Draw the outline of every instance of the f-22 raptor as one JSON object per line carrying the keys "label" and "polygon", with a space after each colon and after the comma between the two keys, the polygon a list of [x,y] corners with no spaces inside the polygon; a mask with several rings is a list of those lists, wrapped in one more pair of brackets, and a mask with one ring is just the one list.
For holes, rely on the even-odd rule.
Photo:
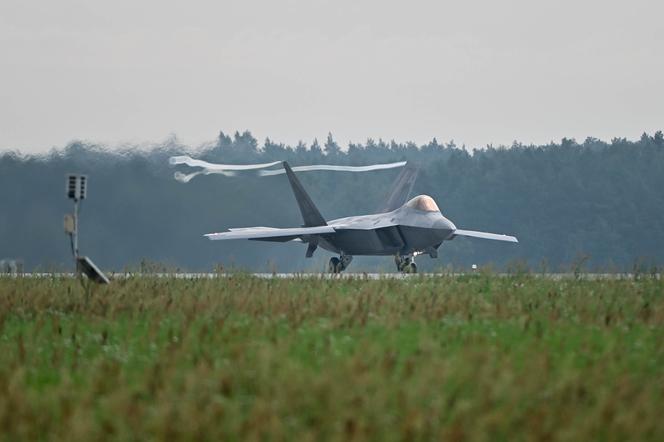
{"label": "f-22 raptor", "polygon": [[291,228],[254,227],[230,229],[226,232],[205,234],[208,239],[215,240],[243,239],[278,242],[299,241],[308,244],[306,257],[312,257],[317,247],[339,254],[339,257],[332,257],[329,262],[329,272],[340,273],[348,267],[354,256],[393,256],[398,270],[405,273],[416,273],[415,255],[426,254],[437,259],[439,248],[443,242],[459,237],[469,237],[518,243],[514,236],[459,229],[443,215],[432,197],[425,195],[419,195],[407,201],[417,175],[417,168],[406,166],[397,179],[385,205],[377,214],[347,217],[326,221],[317,208],[288,164],[284,161],[283,165],[304,221],[303,226]]}

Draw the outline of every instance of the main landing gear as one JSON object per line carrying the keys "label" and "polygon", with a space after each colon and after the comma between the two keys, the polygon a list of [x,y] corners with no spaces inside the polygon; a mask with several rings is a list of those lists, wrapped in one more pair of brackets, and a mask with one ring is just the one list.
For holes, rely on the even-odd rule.
{"label": "main landing gear", "polygon": [[353,258],[351,255],[341,255],[339,258],[333,257],[330,259],[328,268],[330,273],[336,273],[334,274],[340,273],[348,267],[351,262]]}
{"label": "main landing gear", "polygon": [[417,266],[414,260],[414,256],[410,255],[411,256],[403,256],[395,255],[395,263],[399,272],[406,273],[410,273],[414,274],[417,273]]}

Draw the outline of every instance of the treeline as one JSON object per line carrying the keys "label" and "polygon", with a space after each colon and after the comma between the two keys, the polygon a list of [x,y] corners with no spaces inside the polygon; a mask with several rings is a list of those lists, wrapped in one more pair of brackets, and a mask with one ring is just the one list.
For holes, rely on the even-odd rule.
{"label": "treeline", "polygon": [[[262,144],[248,131],[230,136],[222,132],[214,143],[195,149],[182,145],[174,138],[148,149],[127,148],[111,150],[79,141],[43,156],[27,156],[11,152],[0,155],[0,258],[21,258],[27,269],[57,270],[71,268],[69,245],[62,228],[62,216],[72,208],[64,193],[65,173],[73,172],[89,174],[89,198],[83,202],[81,217],[81,249],[104,268],[119,271],[161,264],[170,269],[209,271],[219,266],[259,271],[322,271],[331,254],[319,250],[313,259],[305,259],[303,245],[248,242],[209,242],[201,234],[242,226],[298,226],[302,222],[285,176],[260,177],[250,172],[232,178],[216,175],[198,177],[185,185],[174,180],[168,157],[185,153],[211,162],[255,163],[287,159],[292,165],[319,164],[363,165],[404,160],[417,164],[421,171],[413,193],[426,193],[435,198],[444,214],[462,228],[518,235],[519,245],[459,238],[442,246],[438,260],[420,256],[418,264],[422,270],[492,264],[496,269],[526,266],[539,270],[562,271],[578,268],[625,271],[664,264],[664,138],[661,131],[635,141],[619,138],[606,142],[591,137],[580,143],[572,139],[540,146],[518,144],[474,150],[435,140],[423,145],[373,140],[341,147],[330,134],[324,142],[289,146],[266,139]],[[332,218],[372,212],[382,205],[398,169],[359,174],[336,172],[302,172],[301,179],[325,217]],[[394,270],[390,258],[355,258],[351,270]]]}

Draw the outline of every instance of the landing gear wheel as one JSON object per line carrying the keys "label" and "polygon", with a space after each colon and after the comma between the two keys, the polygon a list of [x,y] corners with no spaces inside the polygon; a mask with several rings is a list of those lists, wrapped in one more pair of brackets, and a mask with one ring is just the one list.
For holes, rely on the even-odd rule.
{"label": "landing gear wheel", "polygon": [[336,273],[334,274],[340,273],[346,269],[352,261],[353,257],[354,256],[350,255],[342,254],[339,258],[335,257],[332,257],[329,262],[328,269],[330,273]]}
{"label": "landing gear wheel", "polygon": [[394,263],[397,267],[397,271],[399,272],[403,272],[403,268],[405,264],[406,260],[398,255],[397,254],[394,258]]}
{"label": "landing gear wheel", "polygon": [[328,269],[329,273],[331,273],[336,274],[341,272],[341,263],[340,259],[336,257],[332,257],[329,262]]}
{"label": "landing gear wheel", "polygon": [[408,256],[400,256],[396,255],[395,258],[395,263],[399,272],[406,273],[417,273],[417,267],[412,257]]}

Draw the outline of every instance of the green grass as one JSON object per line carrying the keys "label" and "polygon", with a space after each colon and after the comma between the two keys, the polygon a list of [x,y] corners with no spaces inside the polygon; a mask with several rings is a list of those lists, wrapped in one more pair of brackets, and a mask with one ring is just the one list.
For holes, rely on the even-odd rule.
{"label": "green grass", "polygon": [[395,280],[266,280],[240,276],[213,280],[137,279],[120,280],[99,289],[87,300],[77,281],[64,279],[0,279],[0,438],[51,440],[433,440],[664,440],[664,282],[651,279],[612,281],[545,280],[527,276],[505,277],[486,275]]}

